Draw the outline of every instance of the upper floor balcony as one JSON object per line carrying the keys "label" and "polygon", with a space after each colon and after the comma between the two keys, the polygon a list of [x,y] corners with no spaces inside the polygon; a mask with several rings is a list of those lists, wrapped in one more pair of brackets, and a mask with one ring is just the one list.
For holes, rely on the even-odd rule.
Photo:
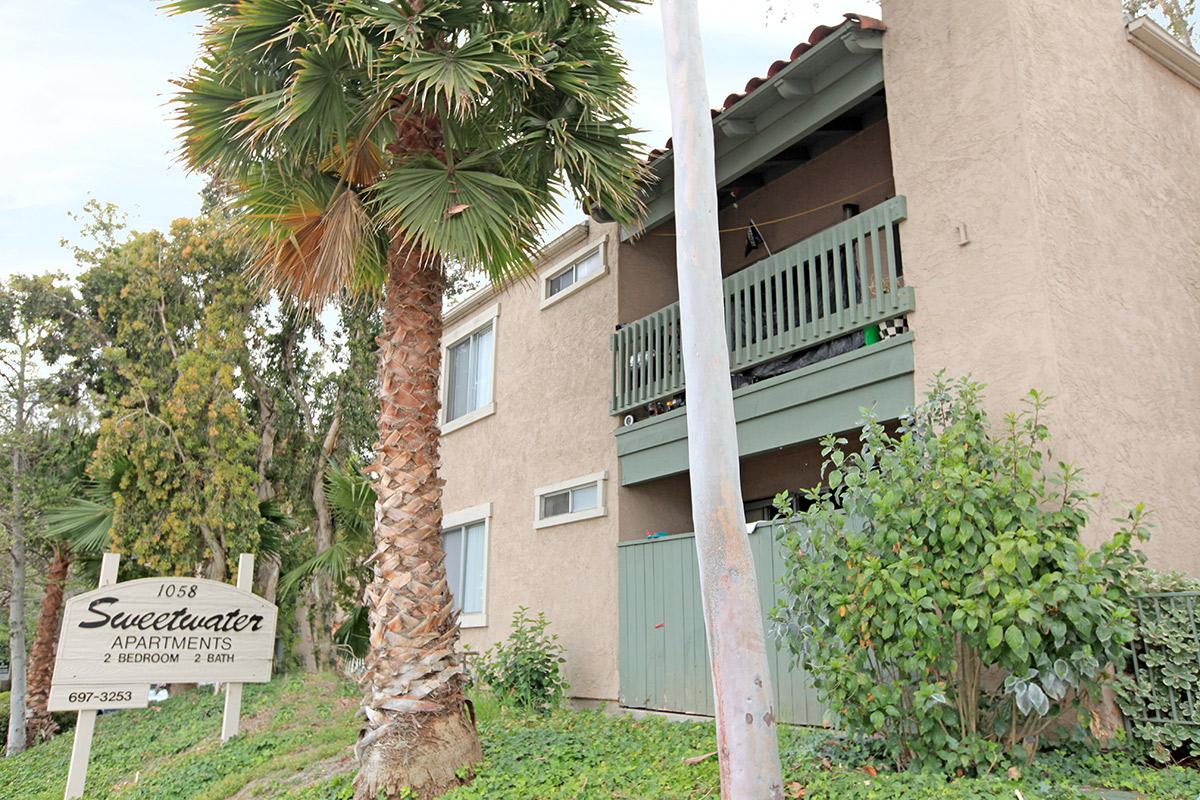
{"label": "upper floor balcony", "polygon": [[[905,198],[894,197],[772,254],[725,279],[723,319],[730,359],[740,449],[743,456],[778,448],[857,426],[862,406],[874,406],[882,419],[900,414],[913,400],[911,335],[903,332],[905,315],[915,309],[913,290],[905,286],[898,225],[906,216]],[[612,414],[625,416],[625,426],[617,431],[623,485],[686,471],[686,380],[683,367],[678,302],[619,327],[612,337]],[[714,313],[713,324],[723,324]]]}

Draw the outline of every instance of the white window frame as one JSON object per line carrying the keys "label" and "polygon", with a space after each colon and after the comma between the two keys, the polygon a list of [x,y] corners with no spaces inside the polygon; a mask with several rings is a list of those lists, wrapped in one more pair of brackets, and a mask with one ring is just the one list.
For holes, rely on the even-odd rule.
{"label": "white window frame", "polygon": [[[609,273],[608,254],[608,236],[606,235],[599,239],[590,241],[561,258],[548,267],[538,272],[540,299],[540,308],[544,309],[572,295],[586,286],[602,278]],[[595,252],[600,254],[600,267],[596,272],[572,284],[554,295],[548,294],[550,280]]]}
{"label": "white window frame", "polygon": [[[540,529],[605,516],[607,512],[605,492],[608,472],[603,471],[540,487],[534,491],[534,503],[533,528]],[[542,518],[542,503],[545,496],[566,490],[579,488],[594,483],[597,487],[597,507],[590,509]]]}
{"label": "white window frame", "polygon": [[488,578],[490,558],[489,550],[492,504],[489,502],[443,515],[442,531],[458,527],[464,527],[471,524],[482,522],[484,527],[484,538],[483,547],[484,557],[482,577],[482,613],[460,614],[459,623],[461,628],[479,628],[487,626],[488,591]]}
{"label": "white window frame", "polygon": [[[496,303],[458,323],[443,333],[441,345],[441,364],[440,384],[441,408],[439,412],[439,428],[443,436],[495,413],[496,362],[496,355],[498,347],[498,319],[500,311],[500,304]],[[489,324],[492,326],[491,380],[491,399],[479,408],[448,421],[446,417],[449,397],[449,352],[451,348]]]}

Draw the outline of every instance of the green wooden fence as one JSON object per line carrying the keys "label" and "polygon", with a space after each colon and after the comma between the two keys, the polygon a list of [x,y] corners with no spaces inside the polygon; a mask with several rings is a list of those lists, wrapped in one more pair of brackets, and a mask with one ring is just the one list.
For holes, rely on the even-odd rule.
{"label": "green wooden fence", "polygon": [[[622,542],[618,548],[619,576],[619,695],[622,706],[703,715],[714,715],[710,667],[701,605],[694,536],[689,533],[655,539]],[[768,631],[768,652],[779,720],[789,724],[828,725],[827,716],[805,671],[793,669],[790,654],[776,648],[775,641]],[[771,525],[760,524],[749,536],[759,582],[760,600],[766,613],[775,605],[777,582],[784,572],[783,554]]]}
{"label": "green wooden fence", "polygon": [[[906,217],[906,198],[898,196],[790,246],[725,279],[725,322],[732,372],[736,372],[914,310],[912,289],[903,287],[897,224]],[[613,370],[612,413],[618,414],[683,391],[684,385],[678,302],[622,327],[612,336]]]}

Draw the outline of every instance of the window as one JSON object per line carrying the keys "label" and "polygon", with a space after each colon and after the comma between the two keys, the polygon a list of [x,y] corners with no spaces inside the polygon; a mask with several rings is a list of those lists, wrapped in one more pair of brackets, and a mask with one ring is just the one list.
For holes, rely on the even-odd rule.
{"label": "window", "polygon": [[443,337],[442,384],[443,388],[441,430],[444,434],[489,415],[495,411],[494,397],[495,341],[499,305],[495,304],[490,308],[467,319],[446,332]]}
{"label": "window", "polygon": [[566,289],[572,285],[582,281],[587,277],[597,273],[601,267],[601,257],[598,249],[583,258],[576,261],[550,277],[547,281],[546,297],[551,297]]}
{"label": "window", "polygon": [[576,251],[542,275],[543,294],[541,304],[543,308],[559,300],[605,274],[607,270],[605,259],[605,249],[607,238],[591,242]]}
{"label": "window", "polygon": [[603,502],[606,473],[599,473],[540,488],[535,493],[535,528],[547,527],[602,516],[606,513]]}
{"label": "window", "polygon": [[481,408],[492,400],[493,325],[489,323],[448,349],[447,421],[452,421],[466,414]]}
{"label": "window", "polygon": [[487,525],[490,514],[490,503],[454,514],[446,515],[442,536],[445,553],[445,567],[448,585],[452,595],[454,609],[460,613],[460,623],[465,627],[479,627],[486,624]]}

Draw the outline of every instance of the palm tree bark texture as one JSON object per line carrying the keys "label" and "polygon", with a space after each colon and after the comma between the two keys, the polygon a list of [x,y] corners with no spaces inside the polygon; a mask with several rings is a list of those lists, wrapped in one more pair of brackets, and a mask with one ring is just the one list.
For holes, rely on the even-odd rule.
{"label": "palm tree bark texture", "polygon": [[358,744],[361,769],[355,793],[361,798],[398,795],[406,787],[418,798],[434,797],[459,784],[482,755],[478,737],[463,700],[464,669],[462,656],[456,652],[457,618],[446,576],[441,531],[442,480],[439,476],[439,395],[441,310],[445,279],[439,262],[399,245],[389,255],[379,359],[381,403],[376,467],[378,474],[374,555],[370,559],[375,578],[365,594],[370,613],[371,644],[364,677],[368,730]]}
{"label": "palm tree bark texture", "polygon": [[27,740],[29,746],[48,740],[57,732],[57,726],[47,708],[51,684],[66,583],[71,562],[69,549],[65,544],[55,547],[47,572],[47,581],[30,655],[28,683],[28,697]]}

